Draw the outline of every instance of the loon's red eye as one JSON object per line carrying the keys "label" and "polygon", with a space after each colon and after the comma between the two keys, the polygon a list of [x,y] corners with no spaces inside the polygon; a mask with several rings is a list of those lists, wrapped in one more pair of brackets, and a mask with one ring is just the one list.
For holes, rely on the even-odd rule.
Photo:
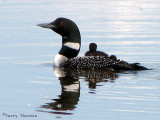
{"label": "loon's red eye", "polygon": [[65,23],[61,21],[59,24],[59,25],[63,26],[64,24]]}

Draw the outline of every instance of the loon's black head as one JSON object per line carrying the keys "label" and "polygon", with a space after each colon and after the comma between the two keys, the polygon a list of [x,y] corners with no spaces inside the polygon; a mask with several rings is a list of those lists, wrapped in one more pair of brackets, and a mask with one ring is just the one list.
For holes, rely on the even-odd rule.
{"label": "loon's black head", "polygon": [[[54,31],[59,34],[64,38],[69,37],[73,38],[71,40],[70,38],[69,42],[76,42],[81,43],[80,33],[78,28],[77,26],[72,20],[65,18],[59,17],[61,18],[58,18],[54,21],[50,23],[45,23],[36,25],[44,28],[48,28]],[[68,41],[64,41],[64,42],[68,42]]]}
{"label": "loon's black head", "polygon": [[96,51],[97,49],[97,44],[93,43],[90,43],[89,48],[90,51]]}
{"label": "loon's black head", "polygon": [[56,56],[54,61],[55,61],[56,66],[58,66],[65,60],[66,62],[66,60],[77,56],[80,50],[81,42],[81,38],[79,30],[77,26],[73,21],[66,18],[59,17],[61,18],[58,18],[54,21],[50,23],[46,23],[40,24],[37,25],[44,28],[48,28],[54,31],[62,36],[62,48],[60,50],[58,55]]}

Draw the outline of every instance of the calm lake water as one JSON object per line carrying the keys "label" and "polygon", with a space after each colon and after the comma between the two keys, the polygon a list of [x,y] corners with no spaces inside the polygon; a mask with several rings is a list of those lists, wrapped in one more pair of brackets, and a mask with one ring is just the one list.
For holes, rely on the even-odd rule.
{"label": "calm lake water", "polygon": [[[0,118],[3,120],[19,120],[23,119],[28,120],[52,120],[56,119],[63,120],[135,120],[160,120],[160,61],[160,0],[13,0],[1,0],[0,3],[0,87]],[[78,26],[80,30],[82,38],[82,47],[79,56],[83,56],[88,49],[89,43],[94,42],[98,44],[98,50],[108,53],[109,55],[114,54],[119,58],[129,62],[139,62],[143,65],[154,70],[142,71],[136,71],[115,73],[108,71],[95,71],[73,70],[69,71],[65,70],[53,69],[53,59],[61,47],[61,37],[50,30],[39,28],[36,24],[53,21],[58,17],[65,17],[73,20]]]}

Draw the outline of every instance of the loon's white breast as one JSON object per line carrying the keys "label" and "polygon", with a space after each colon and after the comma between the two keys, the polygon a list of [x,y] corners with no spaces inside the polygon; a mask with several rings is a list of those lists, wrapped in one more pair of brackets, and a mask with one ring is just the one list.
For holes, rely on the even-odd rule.
{"label": "loon's white breast", "polygon": [[68,60],[68,58],[67,57],[63,55],[57,54],[54,59],[54,66],[56,67],[60,67],[60,65]]}
{"label": "loon's white breast", "polygon": [[[54,66],[56,67],[60,67],[61,65],[62,64],[68,60],[69,58],[68,57],[61,54],[57,54],[55,57],[54,62]],[[66,47],[71,48],[72,51],[72,49],[79,50],[80,48],[80,44],[79,43],[67,42],[62,45],[64,46],[68,46]],[[64,49],[63,46],[62,49]],[[69,51],[68,50],[68,52],[69,52]]]}

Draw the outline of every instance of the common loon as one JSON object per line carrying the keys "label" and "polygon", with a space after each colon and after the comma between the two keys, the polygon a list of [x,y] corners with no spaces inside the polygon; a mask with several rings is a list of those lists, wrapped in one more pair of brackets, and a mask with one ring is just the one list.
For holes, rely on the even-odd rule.
{"label": "common loon", "polygon": [[97,51],[97,44],[95,43],[90,43],[89,46],[89,52],[88,50],[85,54],[85,56],[103,56],[108,57],[108,54],[105,53],[100,51]]}
{"label": "common loon", "polygon": [[117,70],[148,70],[146,67],[140,66],[136,63],[130,64],[126,62],[119,60],[115,60],[108,58],[110,57],[98,56],[94,56],[80,57],[76,57],[78,54],[80,50],[81,44],[81,39],[80,32],[77,26],[73,21],[66,18],[65,18],[59,17],[61,18],[58,18],[54,21],[50,23],[46,23],[40,24],[37,25],[44,28],[48,28],[54,31],[62,36],[62,46],[59,52],[55,57],[54,62],[54,66],[56,67],[65,68],[69,68],[73,69],[77,68],[84,69],[107,69],[111,68]]}

